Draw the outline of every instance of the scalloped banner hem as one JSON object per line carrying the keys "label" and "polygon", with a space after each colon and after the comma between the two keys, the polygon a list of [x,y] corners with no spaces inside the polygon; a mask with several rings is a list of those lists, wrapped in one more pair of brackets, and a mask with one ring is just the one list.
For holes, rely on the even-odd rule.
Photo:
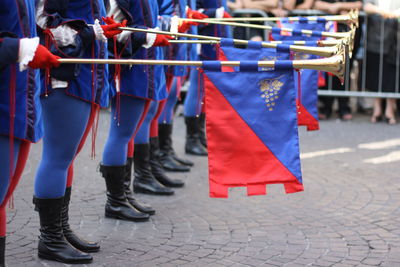
{"label": "scalloped banner hem", "polygon": [[[214,182],[210,180],[209,182],[210,184],[210,191],[209,196],[212,198],[228,198],[228,192],[229,188],[238,187],[247,187],[247,196],[265,195],[267,194],[267,190],[266,190],[268,183],[256,184],[252,184],[240,186],[236,185],[222,185]],[[303,184],[298,183],[294,182],[290,182],[286,183],[282,183],[284,187],[285,191],[286,194],[293,193],[301,192],[305,190],[304,189]]]}

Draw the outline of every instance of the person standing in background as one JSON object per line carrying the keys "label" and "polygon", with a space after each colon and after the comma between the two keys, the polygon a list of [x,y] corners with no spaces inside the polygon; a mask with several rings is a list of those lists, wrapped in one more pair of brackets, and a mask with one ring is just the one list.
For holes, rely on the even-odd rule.
{"label": "person standing in background", "polygon": [[[395,92],[399,86],[399,82],[396,83],[396,71],[396,62],[398,50],[397,45],[398,20],[400,17],[400,1],[396,0],[366,0],[364,11],[368,14],[367,55],[366,65],[367,64],[366,86],[370,91],[381,92]],[[382,111],[382,98],[374,98],[373,113],[370,120],[373,124],[379,121],[384,117],[388,124],[396,124],[395,112],[396,106],[396,100],[392,98],[386,98],[386,105],[384,115]],[[381,26],[386,27],[382,33]],[[383,41],[381,46],[382,37]]]}
{"label": "person standing in background", "polygon": [[[332,15],[342,14],[346,14],[352,10],[357,10],[361,9],[363,5],[362,1],[358,0],[316,0],[314,4],[314,9],[322,11]],[[345,120],[352,120],[351,110],[349,104],[349,97],[338,97],[338,115],[340,119]],[[322,102],[323,106],[320,110],[319,119],[327,119],[331,116],[332,112],[332,106],[334,101],[334,97],[320,97],[320,101]],[[334,90],[345,91],[345,86],[341,84],[340,80],[336,77],[332,77],[332,89]],[[356,54],[359,46],[360,31],[358,30],[356,33],[355,47],[353,53]],[[341,32],[348,31],[348,27],[343,24],[338,24],[338,31]],[[350,66],[352,66],[352,60],[350,60]]]}

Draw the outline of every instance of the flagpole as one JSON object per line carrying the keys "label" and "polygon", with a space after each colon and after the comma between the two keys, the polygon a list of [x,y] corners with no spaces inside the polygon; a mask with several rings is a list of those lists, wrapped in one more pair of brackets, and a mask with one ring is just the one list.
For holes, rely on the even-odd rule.
{"label": "flagpole", "polygon": [[[309,47],[303,46],[289,45],[290,50],[295,52],[299,52],[311,54],[316,55],[323,57],[329,57],[337,54],[340,52],[342,43],[331,47]],[[122,30],[137,32],[142,32],[167,35],[178,37],[184,37],[202,39],[216,41],[220,41],[223,39],[220,37],[198,35],[182,33],[174,33],[170,32],[151,29],[147,29],[126,27],[120,27],[121,31]],[[267,48],[277,48],[279,44],[276,43],[262,42],[262,47]],[[249,41],[247,40],[233,39],[233,43],[241,45],[247,45]]]}

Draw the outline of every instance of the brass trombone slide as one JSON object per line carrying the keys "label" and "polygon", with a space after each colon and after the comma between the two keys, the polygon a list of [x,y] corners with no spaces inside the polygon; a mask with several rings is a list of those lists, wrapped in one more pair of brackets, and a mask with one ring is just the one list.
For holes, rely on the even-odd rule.
{"label": "brass trombone slide", "polygon": [[[342,43],[329,47],[311,47],[295,45],[290,45],[290,50],[294,52],[299,52],[311,54],[316,55],[323,57],[330,57],[339,53],[342,48]],[[176,37],[182,37],[199,39],[211,41],[221,41],[221,37],[198,35],[183,33],[175,33],[150,29],[133,28],[125,27],[120,27],[121,30],[124,30],[138,32],[143,32],[168,35]],[[277,48],[279,44],[277,43],[262,42],[262,46],[265,48]],[[233,39],[234,43],[240,45],[247,45],[249,41],[247,40]],[[350,36],[349,34],[346,35]]]}
{"label": "brass trombone slide", "polygon": [[[63,59],[58,59],[61,64],[104,64],[137,65],[161,65],[184,66],[188,66],[203,67],[203,61],[190,61],[168,60],[152,60],[130,59],[91,59],[69,58],[61,58]],[[300,69],[313,69],[332,73],[343,80],[345,71],[346,56],[343,49],[339,54],[328,58],[308,60],[293,60],[293,68]],[[275,61],[258,61],[257,63],[260,68],[275,68]],[[234,67],[240,67],[240,61],[220,61],[221,66]]]}
{"label": "brass trombone slide", "polygon": [[308,21],[317,21],[321,19],[328,21],[334,21],[351,25],[359,26],[359,17],[358,10],[351,10],[348,14],[342,15],[336,15],[314,16],[300,17],[296,16],[292,17],[245,17],[223,18],[207,18],[203,20],[208,21],[217,21],[240,22],[244,21],[249,22],[260,22],[269,21],[274,22],[279,21],[284,19],[291,22],[297,22],[306,17]]}
{"label": "brass trombone slide", "polygon": [[[180,21],[187,21],[199,23],[204,24],[210,24],[223,25],[240,27],[253,28],[267,30],[272,30],[274,27],[267,25],[261,25],[244,23],[232,22],[218,21],[202,19],[191,19],[179,18]],[[348,38],[349,36],[349,32],[326,32],[322,31],[321,34],[322,37],[329,37],[339,39]],[[313,34],[313,30],[300,30],[302,35],[309,36]],[[281,31],[286,32],[293,32],[294,30],[295,29],[287,28],[280,28]]]}

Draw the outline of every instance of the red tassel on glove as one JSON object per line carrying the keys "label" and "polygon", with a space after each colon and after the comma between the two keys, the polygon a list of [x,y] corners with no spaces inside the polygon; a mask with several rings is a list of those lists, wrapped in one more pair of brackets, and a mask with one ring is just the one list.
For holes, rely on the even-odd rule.
{"label": "red tassel on glove", "polygon": [[27,63],[30,68],[36,69],[40,68],[43,69],[47,68],[58,67],[60,64],[58,60],[60,57],[54,55],[44,46],[39,44],[35,52],[35,55],[31,62]]}
{"label": "red tassel on glove", "polygon": [[175,39],[171,36],[167,35],[157,34],[156,37],[156,39],[153,45],[154,46],[168,46],[170,45],[169,40]]}

